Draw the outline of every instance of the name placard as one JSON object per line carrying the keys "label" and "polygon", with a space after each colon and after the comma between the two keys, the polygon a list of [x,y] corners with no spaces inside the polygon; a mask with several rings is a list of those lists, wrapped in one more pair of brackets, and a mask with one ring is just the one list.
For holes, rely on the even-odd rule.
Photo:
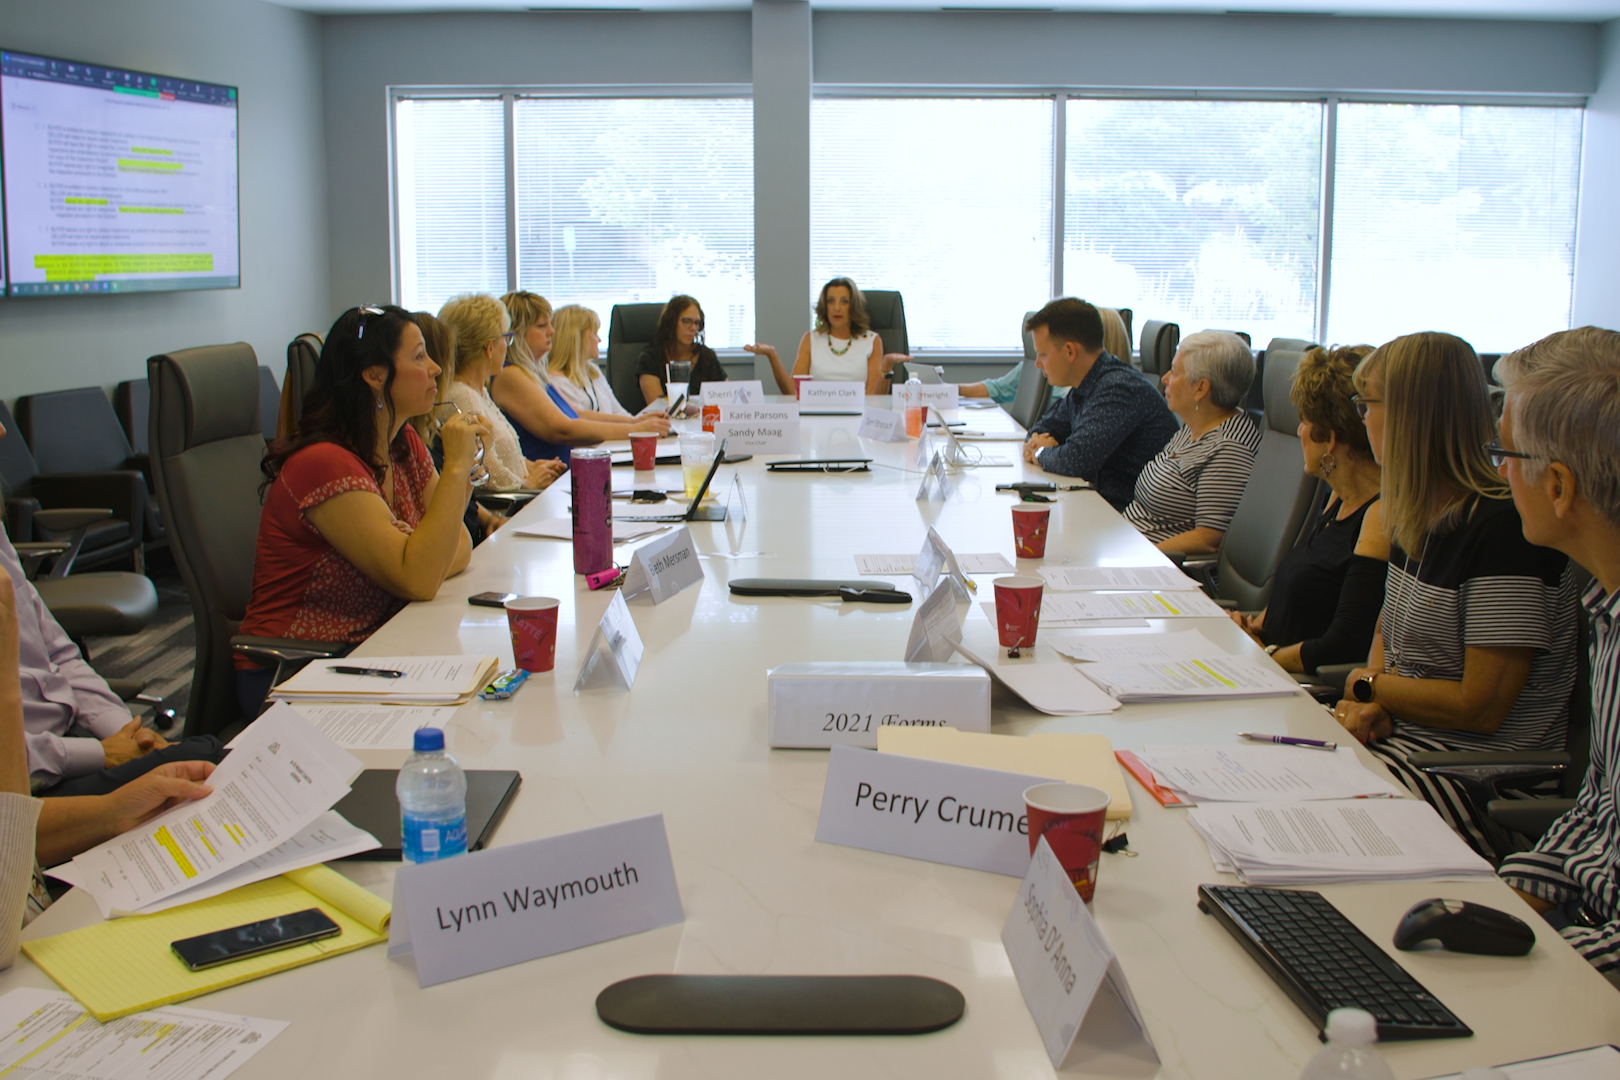
{"label": "name placard", "polygon": [[830,661],[784,663],[768,673],[769,745],[778,748],[828,748],[838,745],[875,749],[882,726],[951,727],[962,731],[989,732],[991,719],[991,682],[983,670],[973,665],[945,663],[907,663],[876,661]]}
{"label": "name placard", "polygon": [[801,384],[799,388],[799,401],[803,406],[821,409],[833,409],[841,411],[858,412],[863,409],[865,394],[865,384],[860,382],[820,381],[813,380]]}
{"label": "name placard", "polygon": [[801,448],[798,404],[791,403],[779,405],[722,405],[714,427],[716,438],[726,442],[728,453],[775,454],[800,454]]}
{"label": "name placard", "polygon": [[414,953],[420,987],[431,985],[685,921],[662,815],[656,814],[426,864],[402,866],[396,874],[388,956]]}
{"label": "name placard", "polygon": [[1043,837],[1038,843],[1001,937],[1022,993],[1055,1069],[1061,1069],[1077,1041],[1113,1053],[1124,1051],[1149,1062],[1159,1060],[1119,961]]}
{"label": "name placard", "polygon": [[942,574],[948,575],[960,590],[960,597],[969,598],[972,591],[969,581],[954,553],[934,527],[930,526],[919,554],[914,561],[912,575],[919,583],[919,587],[924,593],[934,588]]}
{"label": "name placard", "polygon": [[868,407],[863,410],[861,424],[856,436],[886,442],[905,442],[907,438],[902,415],[898,412]]}
{"label": "name placard", "polygon": [[955,652],[955,646],[962,638],[961,613],[958,608],[957,590],[953,587],[933,589],[916,610],[904,658],[908,662],[916,662],[945,664],[950,661]]}
{"label": "name placard", "polygon": [[609,667],[627,691],[632,687],[644,652],[644,646],[621,589],[614,593],[586,652],[573,688],[576,695],[588,684],[605,656]]}
{"label": "name placard", "polygon": [[932,499],[934,491],[938,491],[938,499],[945,500],[948,496],[949,474],[943,451],[934,451],[925,471],[916,495],[917,500]]}
{"label": "name placard", "polygon": [[816,834],[819,841],[1020,877],[1026,873],[1030,859],[1027,818],[1022,792],[1047,778],[836,746],[832,747]]}
{"label": "name placard", "polygon": [[705,382],[701,388],[702,405],[759,405],[764,403],[764,393],[762,381],[757,380],[737,380],[739,381]]}
{"label": "name placard", "polygon": [[703,579],[704,573],[689,529],[683,524],[676,532],[649,542],[635,551],[622,588],[622,594],[628,599],[648,592],[656,606],[686,587]]}

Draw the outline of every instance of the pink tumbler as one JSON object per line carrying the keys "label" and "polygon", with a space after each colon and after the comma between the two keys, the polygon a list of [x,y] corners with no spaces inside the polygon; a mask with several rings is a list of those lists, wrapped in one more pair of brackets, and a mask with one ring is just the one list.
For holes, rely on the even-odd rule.
{"label": "pink tumbler", "polygon": [[595,573],[613,565],[612,548],[611,454],[607,449],[591,448],[574,450],[571,455],[573,543],[575,572],[582,575]]}

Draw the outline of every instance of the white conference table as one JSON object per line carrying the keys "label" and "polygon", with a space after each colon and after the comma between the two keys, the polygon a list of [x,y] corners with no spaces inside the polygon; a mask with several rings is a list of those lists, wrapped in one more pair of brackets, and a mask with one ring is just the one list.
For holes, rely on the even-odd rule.
{"label": "white conference table", "polygon": [[[769,750],[766,737],[765,670],[787,660],[900,659],[914,608],[810,599],[731,599],[725,585],[730,576],[853,577],[855,553],[916,553],[931,523],[958,553],[1012,552],[1007,480],[1052,478],[1022,463],[955,474],[946,501],[916,502],[915,445],[859,442],[856,417],[805,418],[805,456],[868,456],[877,462],[865,475],[768,474],[759,459],[735,467],[748,503],[746,521],[692,524],[707,579],[658,606],[630,604],[647,649],[633,690],[570,687],[609,594],[589,592],[571,570],[571,544],[498,532],[432,602],[412,604],[366,643],[360,654],[511,653],[503,612],[467,605],[466,596],[489,589],[562,598],[556,672],[534,678],[510,701],[466,705],[449,730],[450,747],[467,768],[519,768],[524,784],[494,841],[499,846],[655,812],[663,813],[687,919],[682,924],[420,990],[412,967],[373,947],[192,1000],[198,1008],[291,1021],[291,1026],[234,1075],[252,1078],[331,1075],[488,1078],[911,1077],[1029,1080],[1054,1074],[998,939],[1018,887],[1013,878],[814,842],[827,752]],[[1093,912],[1121,960],[1163,1064],[1100,1043],[1077,1046],[1064,1076],[1292,1080],[1319,1046],[1315,1028],[1215,920],[1196,909],[1197,884],[1224,881],[1190,826],[1131,783],[1134,813],[1127,825],[1134,857],[1106,857]],[[1610,1042],[1620,1036],[1620,995],[1497,881],[1330,886],[1320,890],[1386,950],[1398,917],[1418,899],[1444,894],[1514,911],[1537,927],[1538,946],[1525,959],[1429,952],[1393,955],[1477,1033],[1472,1039],[1393,1044],[1382,1049],[1400,1078],[1417,1078]],[[966,1016],[944,1032],[909,1038],[644,1037],[608,1029],[594,1014],[596,993],[621,978],[660,972],[785,974],[910,973],[945,979],[966,995]],[[1227,743],[1242,729],[1337,738],[1332,718],[1309,698],[1125,707],[1110,716],[1046,717],[997,688],[993,730],[1103,732],[1122,750],[1157,742]],[[1048,563],[1154,565],[1162,558],[1094,492],[1055,495]],[[74,891],[27,928],[26,938],[61,933],[96,917],[88,897]],[[1185,620],[1233,651],[1263,656],[1228,620]],[[525,509],[516,523],[567,515],[566,481]],[[362,863],[338,868],[387,898],[392,866]],[[21,955],[0,989],[53,984]],[[960,412],[973,428],[1017,431],[999,410]],[[990,442],[979,449],[1018,462],[1017,442]],[[647,476],[619,468],[615,487],[648,487]],[[657,484],[678,487],[679,468],[660,468]]]}

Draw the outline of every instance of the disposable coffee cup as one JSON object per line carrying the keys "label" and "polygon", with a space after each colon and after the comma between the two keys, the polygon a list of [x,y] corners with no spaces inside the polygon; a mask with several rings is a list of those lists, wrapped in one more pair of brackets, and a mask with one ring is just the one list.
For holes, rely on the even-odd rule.
{"label": "disposable coffee cup", "polygon": [[524,670],[533,673],[548,672],[554,670],[558,622],[559,599],[547,597],[518,597],[505,604],[516,665]]}
{"label": "disposable coffee cup", "polygon": [[805,383],[812,381],[812,376],[808,375],[793,375],[794,382],[795,398],[797,399],[802,396],[802,388]]}
{"label": "disposable coffee cup", "polygon": [[1016,557],[1020,559],[1038,559],[1045,557],[1046,543],[1051,507],[1046,505],[1019,504],[1012,507],[1012,518]]}
{"label": "disposable coffee cup", "polygon": [[1111,800],[1110,793],[1089,785],[1053,782],[1031,786],[1022,794],[1027,808],[1029,843],[1032,856],[1039,840],[1043,835],[1084,903],[1091,904],[1095,891],[1107,810]]}
{"label": "disposable coffee cup", "polygon": [[998,639],[1001,646],[1010,650],[1034,647],[1037,632],[1044,585],[1042,578],[1031,576],[1016,575],[998,578],[993,581]]}
{"label": "disposable coffee cup", "polygon": [[633,458],[633,468],[637,471],[647,471],[655,469],[656,465],[658,434],[654,432],[632,432],[629,437]]}

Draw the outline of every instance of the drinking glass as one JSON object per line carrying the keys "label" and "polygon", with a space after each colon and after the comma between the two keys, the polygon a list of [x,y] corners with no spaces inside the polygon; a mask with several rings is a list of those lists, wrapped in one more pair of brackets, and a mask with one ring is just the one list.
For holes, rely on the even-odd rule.
{"label": "drinking glass", "polygon": [[[473,487],[483,487],[491,481],[490,473],[483,463],[486,451],[481,436],[478,436],[473,470],[469,478]],[[453,402],[442,402],[434,405],[429,415],[439,428],[455,416],[461,414],[461,409]]]}

